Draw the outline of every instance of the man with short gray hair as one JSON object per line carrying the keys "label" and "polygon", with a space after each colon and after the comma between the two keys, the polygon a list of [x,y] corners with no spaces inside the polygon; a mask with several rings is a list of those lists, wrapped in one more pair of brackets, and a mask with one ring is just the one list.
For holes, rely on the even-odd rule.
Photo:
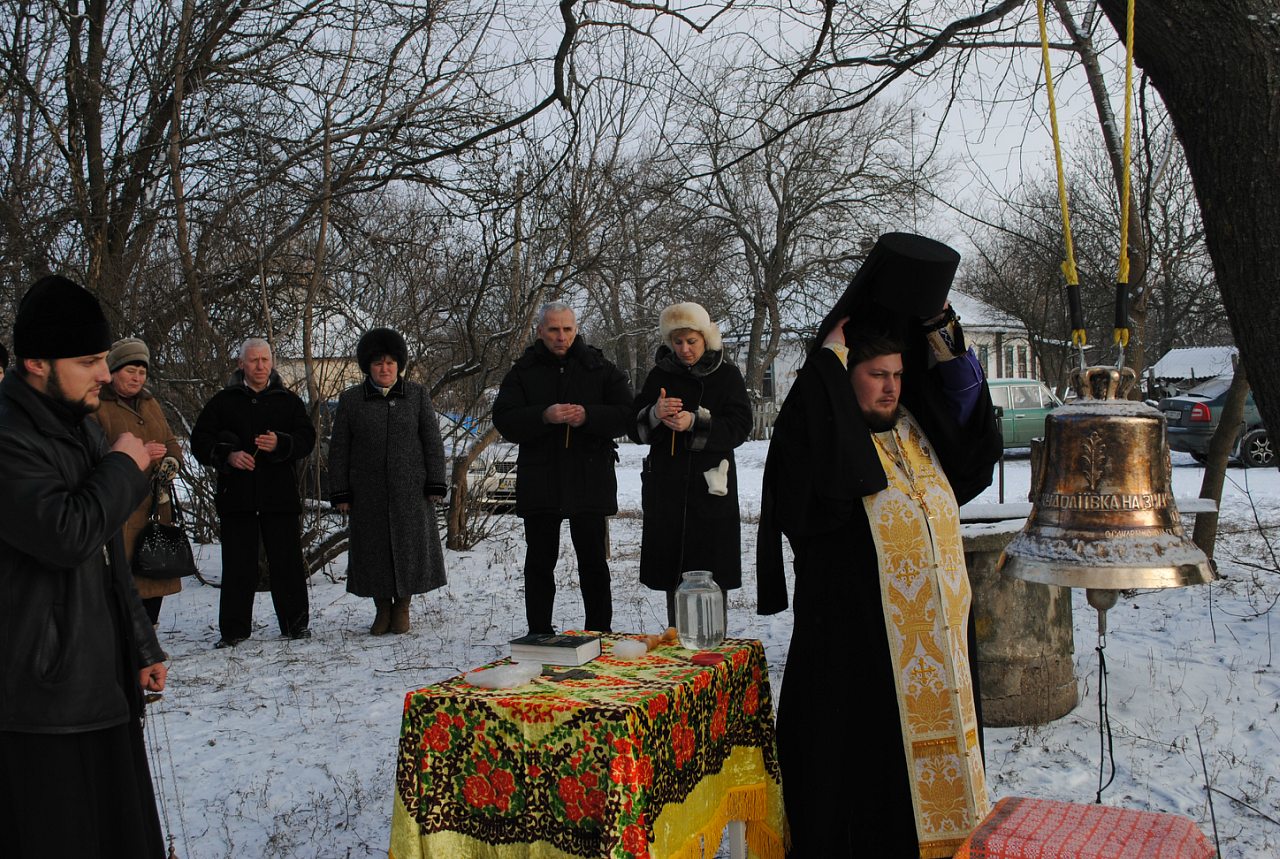
{"label": "man with short gray hair", "polygon": [[272,598],[281,634],[293,639],[310,638],[306,571],[300,541],[301,502],[298,494],[296,465],[313,450],[317,435],[300,398],[284,386],[274,369],[271,347],[265,339],[249,338],[240,346],[238,368],[227,385],[208,402],[197,419],[191,434],[191,452],[200,463],[217,470],[216,508],[221,522],[223,580],[220,595],[218,648],[233,647],[251,636],[253,605],[258,577],[258,549],[260,540],[267,557]]}
{"label": "man with short gray hair", "polygon": [[562,521],[567,518],[576,553],[587,630],[611,632],[612,618],[611,589],[607,559],[605,517],[617,512],[614,439],[627,431],[631,415],[632,392],[626,375],[579,336],[574,311],[561,301],[545,304],[538,313],[537,339],[514,364],[504,379],[493,407],[493,424],[506,439],[519,445],[516,512],[524,521],[526,552],[524,571],[526,614],[529,633],[553,633],[552,618],[556,588],[554,576]]}

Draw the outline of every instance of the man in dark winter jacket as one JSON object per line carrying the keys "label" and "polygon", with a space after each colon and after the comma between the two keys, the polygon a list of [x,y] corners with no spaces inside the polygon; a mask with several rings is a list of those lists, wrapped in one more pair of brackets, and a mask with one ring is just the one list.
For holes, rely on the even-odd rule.
{"label": "man in dark winter jacket", "polygon": [[530,633],[551,633],[561,521],[568,518],[578,563],[587,630],[611,631],[612,608],[606,541],[605,517],[617,512],[614,439],[628,431],[632,393],[626,375],[578,336],[575,314],[567,304],[553,301],[539,309],[536,342],[527,349],[504,378],[493,408],[493,423],[506,439],[519,445],[516,513],[523,519],[526,533],[525,596],[527,622]]}
{"label": "man in dark winter jacket", "polygon": [[147,492],[149,457],[140,438],[125,432],[109,444],[98,424],[84,418],[99,407],[99,390],[111,381],[105,357],[113,339],[98,302],[88,291],[62,277],[46,277],[34,284],[22,300],[13,325],[14,365],[0,384],[0,644],[0,856],[107,855],[160,859],[164,850],[141,729],[142,690],[162,691],[166,678],[165,659],[135,589],[122,542],[120,529]]}
{"label": "man in dark winter jacket", "polygon": [[217,469],[216,507],[220,516],[223,572],[219,617],[220,639],[216,647],[233,647],[248,638],[252,631],[252,613],[258,575],[258,548],[260,540],[267,556],[272,597],[281,634],[293,639],[310,638],[305,564],[300,544],[300,503],[295,465],[312,451],[317,437],[300,397],[285,388],[273,368],[272,347],[264,340],[250,337],[240,348],[239,367],[226,387],[211,398],[198,417],[191,434],[191,452],[200,463]]}

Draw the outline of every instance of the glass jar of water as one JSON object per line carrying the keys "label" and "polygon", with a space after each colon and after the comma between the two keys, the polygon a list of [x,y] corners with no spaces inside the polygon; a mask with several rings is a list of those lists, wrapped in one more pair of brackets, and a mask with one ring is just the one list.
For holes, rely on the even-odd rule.
{"label": "glass jar of water", "polygon": [[725,613],[724,594],[712,578],[712,572],[703,570],[684,571],[682,581],[675,593],[676,628],[681,645],[689,650],[706,650],[719,646],[725,638]]}

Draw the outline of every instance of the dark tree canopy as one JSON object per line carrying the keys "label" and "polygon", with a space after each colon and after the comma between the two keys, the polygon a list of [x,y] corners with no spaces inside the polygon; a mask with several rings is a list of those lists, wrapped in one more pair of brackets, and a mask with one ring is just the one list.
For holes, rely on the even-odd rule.
{"label": "dark tree canopy", "polygon": [[[1280,377],[1267,371],[1280,363],[1280,181],[1280,9],[1274,0],[1138,0],[1135,13],[1135,60],[1161,94],[1181,140],[1199,200],[1208,248],[1236,343],[1247,366],[1264,421],[1271,427],[1280,426]],[[1126,9],[1125,0],[1102,0],[1101,5],[1118,32],[1124,33]]]}

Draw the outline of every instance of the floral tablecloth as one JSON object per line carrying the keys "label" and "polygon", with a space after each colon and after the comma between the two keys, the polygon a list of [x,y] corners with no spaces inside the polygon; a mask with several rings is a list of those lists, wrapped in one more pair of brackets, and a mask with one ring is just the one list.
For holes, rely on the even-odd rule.
{"label": "floral tablecloth", "polygon": [[482,689],[459,677],[406,694],[399,748],[390,852],[392,859],[427,857],[506,859],[542,857],[606,857],[610,859],[696,857],[713,856],[728,820],[745,820],[749,852],[763,859],[782,859],[784,827],[770,688],[763,648],[759,641],[728,639],[718,650],[725,662],[708,668],[690,664],[691,652],[677,646],[660,647],[633,661],[611,659],[611,647],[620,636],[606,636],[602,655],[578,669],[559,668],[518,689]]}

